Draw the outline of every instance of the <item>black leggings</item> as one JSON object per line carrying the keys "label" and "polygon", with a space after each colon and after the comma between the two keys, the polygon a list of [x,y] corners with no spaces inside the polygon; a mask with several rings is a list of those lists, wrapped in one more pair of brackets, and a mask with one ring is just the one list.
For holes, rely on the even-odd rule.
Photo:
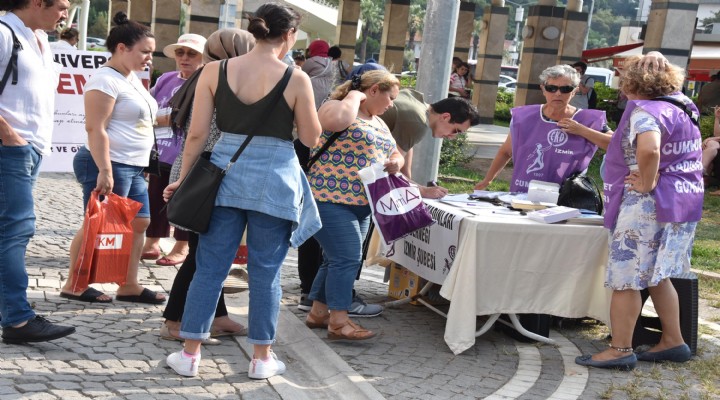
{"label": "black leggings", "polygon": [[[196,269],[196,253],[199,239],[198,235],[194,233],[189,233],[189,253],[179,269],[175,278],[163,316],[167,320],[179,322],[182,318],[187,297],[188,290]],[[228,314],[224,298],[224,289],[222,289],[216,309],[215,318],[227,316]]]}

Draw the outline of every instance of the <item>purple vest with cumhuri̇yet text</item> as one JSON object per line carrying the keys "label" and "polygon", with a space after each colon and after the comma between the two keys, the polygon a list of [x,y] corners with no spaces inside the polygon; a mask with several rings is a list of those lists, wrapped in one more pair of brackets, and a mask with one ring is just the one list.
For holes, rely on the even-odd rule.
{"label": "purple vest with cumhuri\u0307yet text", "polygon": [[[605,163],[604,199],[605,203],[605,227],[614,230],[625,187],[624,179],[631,172],[625,160],[622,140],[630,134],[630,119],[633,109],[640,108],[653,116],[657,121],[661,131],[659,174],[657,186],[651,193],[656,201],[656,216],[658,223],[699,221],[701,217],[704,191],[702,175],[702,141],[699,129],[691,121],[687,114],[674,105],[661,101],[629,101],[622,117],[608,147]],[[683,96],[675,98],[686,103],[692,110],[697,111],[696,107]]]}
{"label": "purple vest with cumhuri\u0307yet text", "polygon": [[[561,184],[568,176],[577,171],[585,171],[597,149],[596,145],[582,137],[564,132],[558,127],[556,122],[551,122],[544,120],[541,114],[541,105],[530,105],[513,108],[511,124],[512,155],[514,167],[510,187],[510,192],[527,192],[530,180],[537,180]],[[573,120],[600,132],[606,123],[605,112],[598,110],[580,110],[573,116]]]}

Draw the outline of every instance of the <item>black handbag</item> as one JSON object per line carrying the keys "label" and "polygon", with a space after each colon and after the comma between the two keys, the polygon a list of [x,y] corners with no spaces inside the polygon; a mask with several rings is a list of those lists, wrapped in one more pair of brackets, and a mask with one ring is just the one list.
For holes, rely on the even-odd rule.
{"label": "black handbag", "polygon": [[562,184],[559,193],[557,204],[561,206],[565,206],[593,211],[600,215],[602,214],[603,206],[601,195],[599,190],[592,179],[585,175],[579,172],[575,172],[568,177]]}
{"label": "black handbag", "polygon": [[[215,200],[223,178],[252,139],[252,133],[267,120],[272,109],[278,102],[283,93],[293,71],[293,67],[288,67],[280,83],[280,87],[272,101],[268,105],[261,118],[257,119],[255,125],[225,168],[218,167],[210,161],[211,153],[206,152],[197,160],[185,178],[169,200],[167,206],[167,217],[169,222],[180,228],[198,233],[204,233],[208,231],[210,221],[215,204]],[[227,60],[224,60],[221,65],[222,70],[227,74],[226,66]]]}
{"label": "black handbag", "polygon": [[143,169],[143,171],[151,175],[160,176],[160,168],[159,153],[157,149],[156,144],[151,150],[149,157],[149,161],[148,166]]}

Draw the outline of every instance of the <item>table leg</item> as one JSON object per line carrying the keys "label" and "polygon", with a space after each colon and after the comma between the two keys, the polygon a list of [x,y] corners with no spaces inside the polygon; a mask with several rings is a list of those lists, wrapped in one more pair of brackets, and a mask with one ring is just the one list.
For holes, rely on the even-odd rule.
{"label": "table leg", "polygon": [[478,337],[487,332],[494,325],[495,321],[499,318],[501,314],[492,314],[481,328],[475,333],[475,337]]}
{"label": "table leg", "polygon": [[[511,322],[511,324],[503,320],[498,321],[506,325],[511,326],[524,336],[537,341],[549,344],[555,344],[555,341],[546,337],[527,331],[521,324],[516,315],[517,314],[507,314]],[[492,315],[497,318],[499,314]],[[478,334],[475,335],[478,336]]]}

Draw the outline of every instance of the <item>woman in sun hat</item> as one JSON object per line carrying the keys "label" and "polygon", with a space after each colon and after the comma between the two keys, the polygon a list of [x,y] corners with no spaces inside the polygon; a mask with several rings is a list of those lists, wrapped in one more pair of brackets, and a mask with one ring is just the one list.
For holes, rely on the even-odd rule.
{"label": "woman in sun hat", "polygon": [[159,243],[160,239],[169,236],[170,229],[164,209],[165,203],[162,196],[163,189],[169,184],[170,169],[181,148],[181,141],[184,134],[182,127],[172,126],[170,122],[170,100],[191,75],[203,65],[203,50],[207,39],[200,35],[191,33],[181,35],[177,42],[164,47],[163,52],[166,56],[176,60],[176,71],[167,72],[158,78],[155,85],[150,91],[158,103],[159,109],[156,122],[155,134],[160,154],[161,176],[150,175],[148,188],[150,201],[151,219],[150,224],[146,232],[146,238],[141,258],[155,260],[158,265],[169,266],[180,264],[185,260],[189,250],[188,243],[189,237],[187,231],[176,229],[173,235],[176,241],[172,250],[166,255],[161,258]]}

